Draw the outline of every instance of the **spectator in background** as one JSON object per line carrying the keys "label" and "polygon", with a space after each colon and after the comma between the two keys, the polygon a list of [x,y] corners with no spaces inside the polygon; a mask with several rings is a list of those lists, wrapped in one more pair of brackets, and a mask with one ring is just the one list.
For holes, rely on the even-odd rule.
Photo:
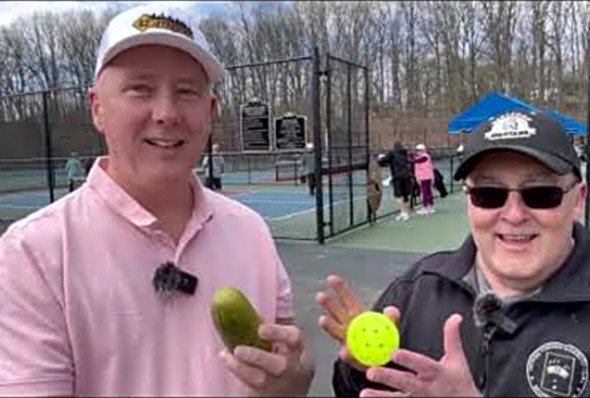
{"label": "spectator in background", "polygon": [[76,185],[76,181],[84,178],[86,174],[83,166],[77,152],[71,152],[70,156],[67,160],[64,168],[67,174],[68,183],[69,191],[72,192]]}
{"label": "spectator in background", "polygon": [[224,172],[224,159],[220,152],[220,148],[219,144],[212,144],[212,171],[210,168],[209,159],[210,159],[209,155],[205,155],[203,159],[202,164],[203,172],[205,176],[205,180],[204,185],[207,187],[216,191],[222,191],[222,179]]}
{"label": "spectator in background", "polygon": [[386,153],[379,161],[380,165],[389,165],[391,176],[391,184],[393,188],[393,193],[396,200],[399,211],[400,212],[396,218],[397,220],[406,221],[410,218],[409,211],[409,199],[411,195],[412,187],[412,167],[408,152],[399,141],[396,141],[392,150]]}
{"label": "spectator in background", "polygon": [[310,142],[306,144],[305,152],[303,156],[303,162],[302,166],[305,174],[305,178],[308,185],[309,195],[315,195],[316,182],[315,173],[315,155],[313,143]]}
{"label": "spectator in background", "polygon": [[416,147],[416,153],[413,157],[412,162],[414,165],[414,171],[415,177],[419,185],[422,199],[422,208],[416,211],[417,214],[427,215],[435,212],[434,205],[432,186],[434,179],[434,167],[430,156],[428,153],[424,144],[418,144]]}

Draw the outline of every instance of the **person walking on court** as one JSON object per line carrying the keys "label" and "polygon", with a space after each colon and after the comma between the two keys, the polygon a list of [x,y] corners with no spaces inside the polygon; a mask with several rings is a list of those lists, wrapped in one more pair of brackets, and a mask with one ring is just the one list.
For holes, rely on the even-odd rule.
{"label": "person walking on court", "polygon": [[307,182],[309,195],[311,196],[315,195],[316,182],[315,167],[315,155],[313,143],[309,142],[306,146],[302,161],[302,167],[304,171],[305,178]]}
{"label": "person walking on court", "polygon": [[[315,369],[299,329],[295,324],[291,283],[277,250],[268,226],[260,215],[239,202],[203,187],[192,171],[211,135],[212,120],[217,104],[212,87],[224,78],[225,68],[213,54],[193,15],[165,2],[153,2],[118,13],[106,26],[97,52],[94,83],[88,94],[93,124],[106,139],[108,154],[97,158],[85,183],[71,194],[11,225],[0,239],[0,396],[290,396],[307,394]],[[228,350],[215,329],[211,313],[211,301],[218,289],[231,286],[242,291],[259,313],[262,322],[254,333],[272,345],[271,352],[242,344]]]}
{"label": "person walking on court", "polygon": [[204,185],[209,188],[216,191],[222,191],[222,180],[224,173],[225,165],[223,156],[219,153],[220,151],[220,147],[217,143],[212,145],[212,156],[211,154],[212,162],[210,167],[210,155],[205,155],[202,162],[202,166],[203,172],[205,176],[205,180]]}
{"label": "person walking on court", "polygon": [[434,179],[434,167],[430,156],[424,144],[418,144],[416,147],[416,154],[412,157],[412,162],[414,166],[414,172],[416,180],[419,184],[422,200],[422,208],[417,210],[416,213],[423,215],[435,213],[432,186]]}
{"label": "person walking on court", "polygon": [[393,190],[393,194],[395,198],[399,212],[395,219],[405,221],[410,219],[409,208],[409,199],[411,195],[412,185],[412,168],[407,149],[403,147],[400,141],[396,141],[392,150],[388,151],[379,161],[381,165],[388,165],[391,173],[391,183]]}
{"label": "person walking on court", "polygon": [[70,156],[67,160],[64,168],[67,174],[69,192],[72,192],[76,186],[76,182],[83,178],[86,174],[83,166],[77,152],[71,152]]}

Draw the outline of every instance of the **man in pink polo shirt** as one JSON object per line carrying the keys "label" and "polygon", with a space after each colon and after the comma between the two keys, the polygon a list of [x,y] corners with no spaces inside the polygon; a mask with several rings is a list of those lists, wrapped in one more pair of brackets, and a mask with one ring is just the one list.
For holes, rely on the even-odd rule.
{"label": "man in pink polo shirt", "polygon": [[[122,12],[108,24],[98,50],[94,87],[88,92],[93,120],[98,131],[106,137],[109,155],[96,160],[84,185],[69,195],[12,225],[0,240],[0,395],[306,395],[315,369],[303,345],[300,330],[293,325],[293,302],[289,279],[263,219],[250,209],[201,186],[191,173],[209,137],[216,100],[212,94],[212,85],[222,79],[225,69],[213,55],[193,19],[180,10],[155,3]],[[216,288],[232,285],[242,290],[265,319],[258,335],[273,342],[273,353],[241,345],[229,354],[213,327],[209,304]],[[177,290],[154,276],[167,262],[180,272],[181,282]],[[154,286],[159,285],[165,294],[158,294]]]}

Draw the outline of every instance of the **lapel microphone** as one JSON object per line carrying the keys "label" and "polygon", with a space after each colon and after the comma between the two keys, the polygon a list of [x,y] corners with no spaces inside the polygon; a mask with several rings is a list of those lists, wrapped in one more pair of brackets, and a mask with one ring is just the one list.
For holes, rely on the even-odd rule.
{"label": "lapel microphone", "polygon": [[492,325],[501,329],[510,334],[514,333],[518,325],[506,315],[504,304],[500,298],[495,293],[488,291],[477,296],[473,308],[475,323],[478,328],[484,328],[490,325]]}
{"label": "lapel microphone", "polygon": [[160,296],[166,298],[173,296],[177,292],[179,292],[190,295],[194,295],[198,285],[198,278],[191,274],[183,271],[171,262],[166,262],[157,267],[152,280],[155,291]]}

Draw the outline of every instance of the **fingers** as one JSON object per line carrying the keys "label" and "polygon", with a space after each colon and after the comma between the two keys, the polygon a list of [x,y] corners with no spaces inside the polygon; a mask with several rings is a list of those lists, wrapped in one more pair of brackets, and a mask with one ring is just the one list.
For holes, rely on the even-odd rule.
{"label": "fingers", "polygon": [[226,349],[220,353],[220,356],[229,371],[253,389],[259,389],[265,385],[268,377],[265,372],[257,368],[245,364],[238,360],[235,356],[230,354]]}
{"label": "fingers", "polygon": [[463,351],[460,333],[460,325],[462,321],[462,316],[458,314],[452,314],[445,322],[443,330],[443,338],[444,350],[445,354],[452,356],[458,356],[456,355],[464,356],[464,351]]}
{"label": "fingers", "polygon": [[431,379],[435,375],[439,368],[439,362],[436,361],[424,355],[404,349],[398,349],[391,356],[392,361],[415,373],[420,375],[421,379]]}
{"label": "fingers", "polygon": [[304,345],[302,334],[299,328],[293,325],[267,324],[261,324],[258,331],[260,337],[272,343],[274,353],[285,357],[287,361],[294,362],[298,362],[303,351]]}
{"label": "fingers", "polygon": [[343,305],[347,308],[349,313],[356,314],[360,313],[366,310],[366,308],[364,305],[353,292],[350,288],[345,285],[344,280],[340,277],[336,275],[331,275],[326,278],[327,283],[336,293]]}
{"label": "fingers", "polygon": [[321,329],[327,333],[333,338],[343,344],[345,343],[346,326],[342,324],[337,322],[331,317],[323,315],[319,317],[319,321],[318,323]]}
{"label": "fingers", "polygon": [[391,319],[396,325],[397,327],[400,323],[400,318],[401,318],[399,310],[395,307],[393,306],[389,306],[384,308],[383,313]]}
{"label": "fingers", "polygon": [[384,390],[380,390],[370,389],[366,388],[366,389],[361,390],[360,397],[409,397],[410,395],[406,393],[398,392],[393,392]]}
{"label": "fingers", "polygon": [[319,292],[316,296],[316,302],[325,309],[328,314],[338,322],[345,324],[349,321],[350,316],[346,308],[340,303],[336,300],[324,292]]}
{"label": "fingers", "polygon": [[258,332],[260,337],[271,342],[283,343],[293,350],[300,350],[303,344],[302,334],[299,328],[293,325],[288,325],[270,324],[268,323],[260,325]]}
{"label": "fingers", "polygon": [[367,379],[370,381],[383,384],[394,389],[405,393],[417,391],[417,383],[418,381],[413,373],[389,368],[379,367],[372,367],[367,370],[366,375]]}
{"label": "fingers", "polygon": [[286,357],[247,346],[237,346],[234,351],[234,359],[241,363],[245,367],[249,369],[253,369],[274,375],[278,377],[285,371],[288,365],[288,361]]}

